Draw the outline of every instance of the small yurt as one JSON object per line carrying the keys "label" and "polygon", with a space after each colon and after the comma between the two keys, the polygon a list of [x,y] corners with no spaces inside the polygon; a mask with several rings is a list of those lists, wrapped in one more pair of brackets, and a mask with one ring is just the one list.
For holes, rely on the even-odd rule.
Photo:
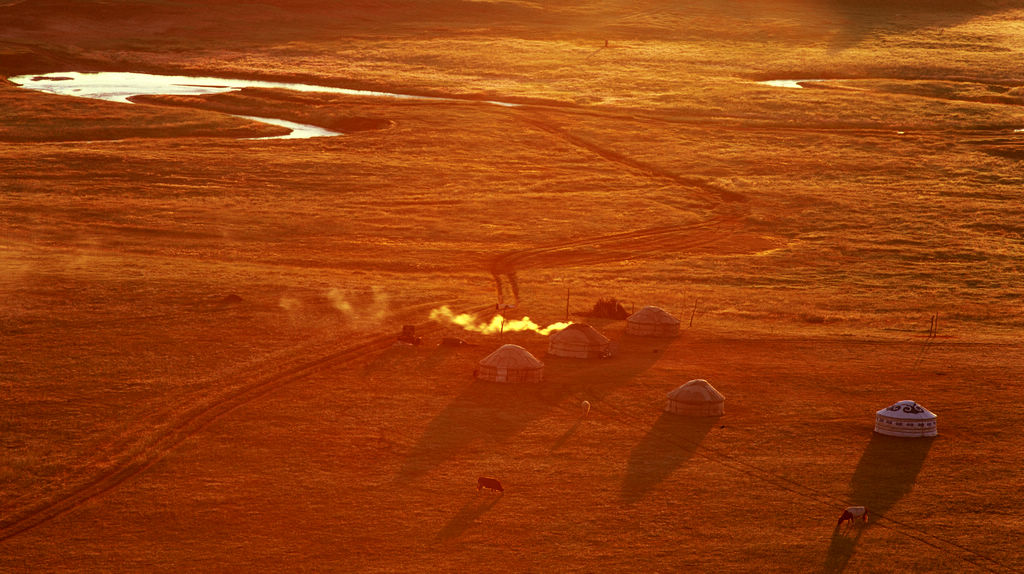
{"label": "small yurt", "polygon": [[544,364],[523,348],[513,344],[506,344],[501,347],[480,361],[476,372],[476,378],[485,381],[505,383],[527,383],[540,382],[543,377]]}
{"label": "small yurt", "polygon": [[874,431],[883,435],[907,437],[930,437],[937,436],[936,415],[915,402],[908,400],[903,400],[876,412],[876,421]]}
{"label": "small yurt", "polygon": [[722,416],[724,412],[724,396],[720,393],[707,381],[703,379],[695,379],[686,383],[669,393],[665,411],[677,414],[693,416]]}
{"label": "small yurt", "polygon": [[641,309],[627,318],[626,334],[651,337],[671,337],[679,334],[680,320],[672,316],[662,309],[654,306],[648,306]]}
{"label": "small yurt", "polygon": [[611,353],[611,341],[591,326],[583,323],[573,323],[564,329],[550,335],[548,353],[555,356],[590,359],[608,357]]}

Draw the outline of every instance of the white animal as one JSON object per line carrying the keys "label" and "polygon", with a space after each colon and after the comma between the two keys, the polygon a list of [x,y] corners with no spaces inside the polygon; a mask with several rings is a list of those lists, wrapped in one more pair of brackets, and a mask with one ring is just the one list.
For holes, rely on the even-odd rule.
{"label": "white animal", "polygon": [[584,418],[585,417],[589,414],[591,407],[591,405],[589,401],[584,400],[581,404]]}
{"label": "white animal", "polygon": [[858,518],[862,519],[865,523],[867,522],[868,512],[864,506],[852,506],[845,509],[839,519],[837,526],[842,524],[846,521],[850,521],[851,523]]}

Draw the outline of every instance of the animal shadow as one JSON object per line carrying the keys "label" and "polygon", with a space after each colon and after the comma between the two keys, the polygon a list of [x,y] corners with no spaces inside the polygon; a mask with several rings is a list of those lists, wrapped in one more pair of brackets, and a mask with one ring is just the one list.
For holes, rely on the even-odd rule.
{"label": "animal shadow", "polygon": [[456,515],[451,518],[439,532],[435,539],[441,541],[450,540],[458,537],[470,527],[475,520],[495,506],[503,497],[502,493],[496,496],[488,496],[484,498],[477,496],[466,502]]}
{"label": "animal shadow", "polygon": [[557,439],[552,445],[550,450],[553,452],[561,448],[576,432],[582,424],[582,419],[578,420]]}
{"label": "animal shadow", "polygon": [[636,503],[649,491],[667,478],[676,469],[692,458],[701,443],[719,420],[714,417],[689,417],[663,412],[645,436],[630,453],[626,474],[621,491],[622,499],[628,503]]}
{"label": "animal shadow", "polygon": [[[873,433],[872,438],[862,456],[852,477],[850,498],[853,504],[866,506],[871,516],[882,516],[912,490],[934,441],[935,437],[923,438],[913,438],[895,437]],[[858,528],[857,535],[851,538],[847,535],[848,529],[837,528],[833,535],[827,556],[824,571],[836,574],[843,572],[853,554],[863,528]]]}
{"label": "animal shadow", "polygon": [[[826,574],[840,574],[845,570],[855,550],[856,545],[862,535],[864,530],[863,525],[858,524],[844,528],[837,525],[833,532],[825,564],[822,571]],[[854,535],[850,535],[850,529],[856,529]]]}

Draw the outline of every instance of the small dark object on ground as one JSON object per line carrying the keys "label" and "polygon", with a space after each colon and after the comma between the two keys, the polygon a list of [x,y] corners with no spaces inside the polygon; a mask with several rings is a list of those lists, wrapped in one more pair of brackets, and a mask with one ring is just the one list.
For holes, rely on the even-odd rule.
{"label": "small dark object on ground", "polygon": [[605,299],[601,298],[595,303],[593,309],[585,316],[593,317],[617,319],[624,319],[630,315],[616,298]]}
{"label": "small dark object on ground", "polygon": [[478,477],[478,491],[479,491],[485,488],[489,489],[493,491],[504,492],[503,487],[497,479],[489,477]]}
{"label": "small dark object on ground", "polygon": [[404,325],[402,333],[398,338],[399,342],[407,343],[413,345],[418,345],[422,342],[422,338],[415,335],[415,325]]}
{"label": "small dark object on ground", "polygon": [[240,304],[244,302],[243,298],[236,294],[233,293],[226,296],[219,301],[218,305],[222,306],[235,305]]}

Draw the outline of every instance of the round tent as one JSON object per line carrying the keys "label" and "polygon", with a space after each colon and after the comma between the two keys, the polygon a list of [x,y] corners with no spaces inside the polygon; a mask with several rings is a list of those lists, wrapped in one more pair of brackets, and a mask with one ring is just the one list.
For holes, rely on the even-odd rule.
{"label": "round tent", "polygon": [[557,356],[588,359],[607,357],[611,355],[611,341],[591,326],[583,323],[573,323],[564,329],[550,335],[548,353]]}
{"label": "round tent", "polygon": [[695,416],[722,416],[724,412],[724,396],[720,393],[707,381],[703,379],[695,379],[686,383],[669,393],[665,411],[677,414]]}
{"label": "round tent", "polygon": [[908,400],[903,400],[876,412],[876,419],[874,431],[880,434],[892,436],[911,437],[928,437],[937,436],[936,415],[915,402]]}
{"label": "round tent", "polygon": [[669,337],[678,335],[681,321],[672,316],[662,309],[654,306],[647,306],[627,318],[626,333],[632,335],[655,337]]}
{"label": "round tent", "polygon": [[501,347],[480,361],[475,373],[477,378],[484,381],[507,383],[529,383],[542,381],[544,364],[523,348],[513,344],[506,344]]}

